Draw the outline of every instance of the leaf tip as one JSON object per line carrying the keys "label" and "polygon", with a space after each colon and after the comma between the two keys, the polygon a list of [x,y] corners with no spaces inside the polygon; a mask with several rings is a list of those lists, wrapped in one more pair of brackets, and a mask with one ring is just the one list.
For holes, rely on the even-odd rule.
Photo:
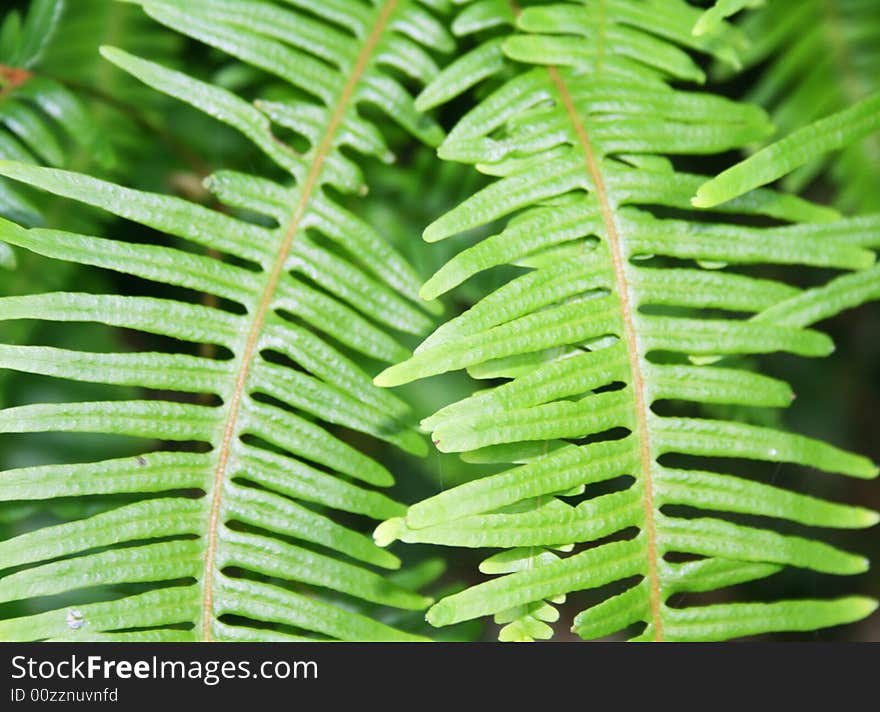
{"label": "leaf tip", "polygon": [[405,527],[404,518],[397,517],[385,521],[378,525],[373,534],[373,538],[376,545],[383,548],[388,546],[399,539]]}
{"label": "leaf tip", "polygon": [[694,207],[704,209],[713,207],[720,202],[711,198],[709,192],[705,190],[708,183],[699,188],[695,196],[691,198],[690,202]]}
{"label": "leaf tip", "polygon": [[445,600],[441,600],[433,605],[426,613],[425,619],[432,627],[441,627],[449,625],[453,622],[452,613],[449,606],[445,605]]}
{"label": "leaf tip", "polygon": [[407,381],[399,376],[399,364],[390,367],[386,369],[373,378],[373,384],[379,387],[386,388],[398,386],[406,382]]}
{"label": "leaf tip", "polygon": [[862,519],[861,523],[864,528],[869,528],[875,526],[880,520],[880,512],[866,509],[862,513]]}
{"label": "leaf tip", "polygon": [[118,64],[125,57],[127,53],[116,47],[109,45],[101,45],[99,48],[99,52],[102,57],[115,64]]}
{"label": "leaf tip", "polygon": [[435,221],[425,228],[422,235],[424,241],[430,243],[436,242],[442,239],[446,236],[442,228],[440,221]]}
{"label": "leaf tip", "polygon": [[855,622],[867,618],[877,610],[879,604],[877,600],[866,596],[853,596],[841,599],[838,599],[835,603],[846,611],[845,617],[841,622],[845,623],[850,622]]}

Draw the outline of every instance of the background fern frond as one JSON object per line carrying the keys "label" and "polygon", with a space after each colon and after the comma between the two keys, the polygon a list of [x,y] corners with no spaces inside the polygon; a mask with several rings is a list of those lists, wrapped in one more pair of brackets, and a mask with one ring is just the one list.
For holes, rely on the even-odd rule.
{"label": "background fern frond", "polygon": [[[687,194],[706,180],[674,167],[680,154],[713,155],[767,138],[769,124],[762,110],[712,95],[671,88],[671,82],[701,81],[702,73],[683,48],[695,48],[692,30],[700,11],[683,3],[654,24],[634,21],[645,3],[583,1],[525,7],[516,17],[517,33],[500,41],[510,76],[458,122],[438,152],[500,178],[427,227],[424,237],[430,243],[481,228],[492,234],[463,250],[425,284],[423,297],[435,298],[487,269],[518,267],[518,275],[431,335],[409,359],[379,374],[375,382],[388,387],[463,368],[475,378],[503,379],[422,421],[438,448],[477,462],[506,463],[509,469],[454,487],[410,507],[405,516],[384,522],[374,534],[379,544],[402,541],[499,550],[479,567],[492,578],[434,604],[427,619],[438,626],[492,614],[505,641],[547,638],[559,614],[553,607],[570,594],[593,590],[598,600],[575,617],[572,629],[588,639],[624,630],[643,640],[717,640],[772,631],[795,631],[855,621],[874,610],[876,602],[863,597],[681,606],[676,593],[713,591],[771,576],[786,566],[845,576],[865,571],[867,559],[818,541],[808,527],[863,528],[879,521],[873,511],[814,498],[764,481],[762,463],[791,463],[856,478],[873,478],[879,471],[868,459],[810,438],[729,418],[695,417],[679,404],[708,402],[762,408],[787,406],[793,397],[787,384],[740,367],[741,356],[781,351],[806,356],[826,356],[834,345],[806,319],[772,311],[799,298],[801,290],[779,278],[757,279],[742,268],[752,264],[800,265],[869,275],[876,227],[868,221],[834,224],[835,212],[766,188],[718,206],[712,214],[693,211]],[[429,86],[436,97],[451,97],[462,84],[450,73]],[[758,227],[762,215],[791,225]],[[839,226],[852,241],[826,239]]]}
{"label": "background fern frond", "polygon": [[[90,121],[87,112],[78,98],[57,82],[47,78],[34,76],[33,69],[42,57],[58,26],[63,7],[61,0],[40,0],[31,5],[24,16],[14,10],[6,15],[0,28],[0,153],[1,159],[37,162],[58,166],[64,163],[69,143],[94,151],[100,143],[100,136]],[[40,222],[40,210],[26,194],[5,180],[0,185],[0,214],[32,225]]]}
{"label": "background fern frond", "polygon": [[[102,352],[4,344],[0,361],[6,369],[64,379],[159,391],[155,399],[111,389],[102,401],[30,403],[0,411],[0,433],[74,432],[124,435],[166,443],[147,455],[84,463],[52,463],[0,472],[1,498],[19,502],[69,497],[94,498],[96,514],[34,529],[0,543],[0,601],[26,603],[30,613],[0,621],[3,640],[164,640],[345,639],[404,640],[419,638],[356,611],[361,603],[418,611],[429,600],[376,570],[399,567],[399,560],[357,531],[358,516],[381,520],[402,513],[403,507],[375,489],[393,483],[389,470],[368,455],[371,440],[389,442],[410,453],[425,452],[424,442],[409,424],[408,408],[400,399],[373,386],[367,373],[406,355],[399,336],[424,332],[433,321],[417,298],[419,277],[379,233],[342,205],[334,192],[363,193],[366,188],[356,154],[389,160],[390,151],[367,104],[428,143],[441,140],[441,130],[415,110],[410,94],[393,69],[405,66],[422,83],[436,71],[430,53],[449,49],[451,40],[431,12],[437,2],[343,0],[325,4],[253,2],[140,3],[150,16],[280,78],[291,88],[287,96],[254,104],[225,89],[120,50],[105,47],[104,57],[141,81],[214,117],[246,136],[275,166],[264,174],[216,171],[206,185],[226,207],[218,211],[172,196],[136,190],[77,173],[10,162],[0,163],[0,174],[49,193],[78,201],[157,231],[156,245],[0,222],[1,238],[28,251],[165,285],[169,297],[75,292],[24,295],[0,300],[0,319],[104,324],[146,335],[152,349]],[[80,591],[77,608],[57,607],[57,595]],[[135,593],[120,596],[114,586],[136,584]],[[213,296],[213,303],[198,303],[202,292]]]}
{"label": "background fern frond", "polygon": [[[818,120],[849,108],[880,89],[880,57],[876,51],[880,38],[880,12],[876,3],[859,0],[806,0],[797,3],[769,2],[762,7],[744,13],[738,24],[750,41],[743,55],[745,69],[760,68],[744,98],[767,108],[782,137]],[[878,212],[880,208],[876,187],[880,179],[880,136],[874,133],[829,156],[818,156],[787,178],[785,184],[788,190],[799,191],[811,185],[818,176],[827,175],[830,179],[835,204],[847,212]]]}
{"label": "background fern frond", "polygon": [[880,133],[880,90],[840,112],[826,117],[799,129],[764,148],[701,186],[693,202],[697,207],[710,208],[789,175],[806,164],[822,159],[830,152],[857,147],[865,137]]}

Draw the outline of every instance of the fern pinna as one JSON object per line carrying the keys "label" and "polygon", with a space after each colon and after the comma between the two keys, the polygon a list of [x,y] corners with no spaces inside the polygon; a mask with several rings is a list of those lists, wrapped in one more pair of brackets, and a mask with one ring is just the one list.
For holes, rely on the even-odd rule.
{"label": "fern pinna", "polygon": [[[34,404],[0,410],[0,432],[95,432],[208,444],[199,448],[173,448],[113,461],[33,467],[0,472],[0,498],[22,500],[128,494],[130,502],[87,518],[37,529],[0,543],[0,601],[31,601],[39,613],[0,621],[2,640],[272,640],[321,639],[410,640],[417,638],[357,611],[359,601],[410,610],[424,608],[429,601],[374,569],[394,569],[400,562],[366,536],[337,522],[336,511],[380,520],[402,513],[403,507],[374,489],[393,483],[387,469],[332,433],[334,425],[392,443],[409,452],[424,452],[423,438],[408,425],[406,406],[396,397],[375,387],[360,363],[400,361],[407,353],[389,333],[423,333],[432,323],[417,297],[418,277],[377,232],[339,204],[328,191],[365,192],[364,180],[350,152],[391,160],[390,148],[362,110],[367,103],[423,141],[437,144],[441,130],[418,113],[397,72],[423,83],[436,73],[431,53],[451,49],[451,38],[431,12],[443,3],[426,0],[351,0],[252,2],[248,1],[140,2],[151,17],[288,83],[290,99],[251,103],[226,90],[118,50],[103,49],[105,58],[157,90],[176,97],[240,131],[290,178],[290,184],[251,174],[217,172],[206,183],[226,209],[213,210],[170,196],[141,193],[79,174],[9,162],[0,164],[2,175],[156,229],[177,241],[166,247],[0,223],[0,238],[26,250],[215,296],[217,306],[171,299],[80,293],[37,294],[0,300],[0,320],[92,321],[169,337],[180,345],[162,353],[95,353],[6,344],[0,347],[1,367],[68,379],[135,386],[201,396],[151,400]],[[74,610],[51,608],[54,594],[84,589],[86,601]],[[109,600],[98,586],[143,583],[143,592]],[[218,353],[195,355],[181,342],[213,345]],[[281,129],[295,133],[298,151],[278,138]]]}
{"label": "fern pinna", "polygon": [[[794,397],[787,384],[740,367],[737,356],[780,351],[819,357],[833,350],[830,338],[787,318],[773,319],[773,307],[797,296],[798,289],[779,280],[748,276],[743,267],[761,263],[860,271],[873,265],[877,220],[833,222],[834,212],[765,188],[699,213],[689,201],[705,179],[678,169],[668,156],[718,153],[761,141],[773,131],[761,109],[671,86],[704,79],[688,48],[736,65],[740,35],[717,17],[705,32],[694,34],[701,10],[679,0],[586,0],[545,4],[477,0],[465,8],[454,25],[462,33],[493,29],[488,40],[444,71],[419,97],[423,106],[449,100],[471,85],[473,66],[489,67],[481,74],[491,92],[458,122],[439,149],[440,157],[470,163],[498,179],[425,229],[429,243],[508,219],[503,228],[462,251],[425,284],[423,296],[433,299],[482,271],[507,264],[522,273],[429,336],[411,358],[376,377],[386,387],[465,367],[475,378],[503,379],[423,421],[438,447],[473,461],[513,465],[420,502],[378,528],[375,539],[502,549],[480,565],[490,579],[436,603],[427,617],[436,626],[493,614],[505,641],[547,638],[560,614],[554,605],[573,592],[597,588],[604,598],[575,616],[572,631],[587,639],[627,630],[638,640],[719,640],[765,632],[812,629],[857,620],[874,610],[876,602],[862,597],[682,606],[669,598],[681,592],[706,592],[770,576],[788,565],[842,576],[866,571],[867,559],[809,538],[775,531],[774,518],[814,527],[859,528],[878,522],[875,512],[818,499],[724,471],[731,459],[791,463],[858,478],[874,478],[878,469],[867,459],[806,437],[731,419],[681,416],[668,401],[784,408]],[[754,227],[762,216],[776,227]]]}

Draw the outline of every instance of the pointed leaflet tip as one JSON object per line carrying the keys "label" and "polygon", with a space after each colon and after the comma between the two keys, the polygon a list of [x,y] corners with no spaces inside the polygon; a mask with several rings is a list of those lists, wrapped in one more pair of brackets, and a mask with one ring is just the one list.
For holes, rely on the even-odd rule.
{"label": "pointed leaflet tip", "polygon": [[695,37],[699,37],[707,33],[711,25],[711,24],[707,19],[705,14],[699,18],[699,19],[692,29],[691,34]]}
{"label": "pointed leaflet tip", "polygon": [[707,195],[707,191],[703,190],[713,181],[708,181],[699,188],[695,196],[690,201],[693,206],[697,208],[710,208],[718,205],[720,201],[713,200],[712,198]]}
{"label": "pointed leaflet tip", "polygon": [[[6,240],[15,244],[15,236],[28,233],[27,229],[16,223],[0,216],[0,254],[2,254],[3,246],[7,244],[3,241],[5,236]],[[0,174],[2,171],[4,162],[0,160]],[[14,259],[14,256],[9,255],[6,259]]]}
{"label": "pointed leaflet tip", "polygon": [[386,547],[398,539],[405,528],[405,524],[403,518],[398,517],[387,520],[383,522],[374,530],[373,539],[377,546],[382,547]]}
{"label": "pointed leaflet tip", "polygon": [[862,522],[859,523],[865,528],[870,528],[880,522],[880,513],[872,510],[864,509],[862,512]]}
{"label": "pointed leaflet tip", "polygon": [[414,105],[417,111],[422,113],[435,107],[438,102],[434,97],[429,94],[426,94],[426,90],[422,90],[422,92],[415,98]]}
{"label": "pointed leaflet tip", "polygon": [[442,218],[427,226],[424,230],[422,236],[424,241],[430,243],[437,242],[447,236],[442,228]]}
{"label": "pointed leaflet tip", "polygon": [[434,375],[444,371],[431,371],[425,374],[421,361],[417,356],[405,355],[398,362],[377,375],[373,380],[374,385],[386,388],[404,385],[429,375]]}
{"label": "pointed leaflet tip", "polygon": [[398,369],[398,366],[391,366],[374,377],[373,384],[378,387],[387,388],[402,385],[405,381],[397,377],[396,373]]}
{"label": "pointed leaflet tip", "polygon": [[139,78],[135,71],[139,66],[150,63],[119,48],[107,45],[102,45],[99,49],[100,54],[107,60],[124,71]]}
{"label": "pointed leaflet tip", "polygon": [[31,164],[18,162],[13,160],[0,160],[0,175],[25,183],[30,183],[28,176],[40,171],[50,171],[54,169],[38,167]]}
{"label": "pointed leaflet tip", "polygon": [[100,45],[99,50],[101,56],[115,64],[119,64],[119,60],[123,59],[127,53],[120,49],[109,45]]}
{"label": "pointed leaflet tip", "polygon": [[858,621],[866,618],[876,611],[878,607],[878,601],[872,598],[864,596],[851,596],[827,601],[826,605],[834,607],[836,620],[830,621],[824,625],[850,623]]}
{"label": "pointed leaflet tip", "polygon": [[434,627],[441,627],[449,625],[455,622],[452,612],[444,599],[433,605],[427,612],[425,619],[428,623]]}

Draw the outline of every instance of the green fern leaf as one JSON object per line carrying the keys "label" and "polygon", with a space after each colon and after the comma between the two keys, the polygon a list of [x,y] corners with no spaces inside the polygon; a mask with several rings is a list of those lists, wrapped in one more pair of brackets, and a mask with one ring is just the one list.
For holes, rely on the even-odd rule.
{"label": "green fern leaf", "polygon": [[[333,432],[336,425],[393,444],[410,453],[424,453],[424,440],[409,426],[407,405],[373,386],[364,368],[406,355],[393,333],[423,333],[433,322],[418,301],[418,276],[371,227],[340,205],[329,189],[363,194],[364,180],[348,149],[388,160],[386,141],[360,109],[370,103],[424,141],[438,142],[441,130],[415,110],[413,100],[388,67],[406,67],[423,83],[437,71],[429,52],[449,50],[451,39],[430,12],[437,2],[339,0],[320,4],[253,2],[140,3],[153,18],[284,80],[302,98],[254,105],[225,90],[117,49],[104,48],[103,56],[144,83],[179,99],[239,130],[294,181],[289,185],[259,176],[222,171],[206,181],[232,215],[177,198],[141,192],[76,173],[3,161],[0,174],[49,193],[90,205],[175,238],[172,246],[148,245],[0,222],[0,238],[28,251],[215,296],[216,307],[172,299],[69,292],[0,299],[0,319],[98,323],[168,337],[177,345],[167,352],[103,353],[6,344],[0,350],[2,368],[66,379],[149,388],[181,394],[172,399],[30,404],[0,411],[0,433],[95,432],[201,445],[94,463],[56,464],[0,472],[0,497],[13,501],[125,494],[129,503],[80,519],[40,528],[0,543],[0,600],[29,603],[34,614],[0,621],[0,638],[7,640],[276,640],[319,639],[413,640],[419,638],[357,612],[355,602],[419,611],[430,601],[375,570],[398,568],[399,560],[332,516],[336,510],[382,520],[403,513],[403,507],[374,489],[393,483],[388,470]],[[144,592],[103,601],[99,586],[142,583]],[[76,590],[88,599],[74,611],[54,608],[50,596]],[[274,126],[292,130],[309,144],[299,153],[273,135]],[[192,355],[181,342],[214,345],[218,356]],[[187,248],[192,245],[218,252],[222,260]],[[267,622],[281,626],[276,633],[265,630]]]}
{"label": "green fern leaf", "polygon": [[693,201],[694,206],[708,208],[736,197],[756,188],[765,185],[830,152],[849,147],[868,135],[880,131],[880,91],[872,95],[841,112],[825,118],[799,130],[768,146],[700,187]]}
{"label": "green fern leaf", "polygon": [[[758,103],[768,110],[781,136],[787,136],[821,119],[846,110],[880,90],[880,61],[876,49],[880,36],[880,15],[876,3],[859,0],[804,0],[797,3],[768,2],[762,7],[744,14],[739,25],[750,41],[742,54],[744,66],[750,68],[761,66],[745,96],[747,100]],[[880,180],[880,136],[875,132],[829,156],[818,152],[798,170],[784,180],[787,190],[798,192],[823,175],[830,179],[834,192],[834,203],[847,212],[878,212],[880,207],[876,186]]]}
{"label": "green fern leaf", "polygon": [[[493,90],[450,131],[438,153],[500,178],[426,228],[429,243],[508,219],[502,230],[461,251],[423,287],[423,296],[435,298],[485,270],[504,265],[521,267],[521,273],[428,337],[409,359],[382,372],[375,382],[388,387],[462,368],[476,378],[506,379],[423,420],[440,451],[461,452],[468,461],[509,463],[509,469],[462,484],[414,505],[376,530],[375,539],[501,549],[480,566],[491,579],[437,602],[427,616],[437,627],[492,614],[505,641],[550,637],[555,605],[573,592],[599,588],[605,600],[577,615],[572,629],[587,639],[642,625],[642,640],[717,640],[771,631],[801,630],[852,622],[874,611],[876,602],[858,597],[678,608],[669,598],[679,591],[709,591],[770,576],[788,565],[842,576],[865,572],[867,559],[805,536],[778,533],[774,519],[836,529],[870,527],[879,515],[727,473],[729,459],[797,464],[856,478],[875,478],[879,469],[866,458],[806,437],[741,422],[660,415],[655,406],[669,400],[784,407],[793,397],[787,384],[716,361],[721,357],[782,351],[809,356],[826,356],[834,346],[824,334],[805,328],[815,297],[782,282],[755,279],[740,270],[748,264],[798,264],[853,272],[855,298],[866,296],[860,280],[871,281],[876,225],[869,221],[832,222],[834,214],[768,189],[724,204],[717,213],[695,213],[683,192],[703,179],[676,171],[666,153],[712,154],[763,140],[769,130],[764,112],[711,95],[670,88],[671,82],[703,79],[686,49],[707,49],[691,32],[700,11],[683,3],[669,3],[647,23],[648,3],[583,1],[510,8],[518,31],[499,42],[507,64],[489,80]],[[465,87],[454,64],[424,91],[431,103],[454,96]],[[793,225],[759,228],[736,225],[724,215],[772,216]],[[768,518],[755,525],[730,516],[742,513]],[[469,20],[479,17],[479,1],[464,10]],[[850,239],[827,239],[836,228]]]}

